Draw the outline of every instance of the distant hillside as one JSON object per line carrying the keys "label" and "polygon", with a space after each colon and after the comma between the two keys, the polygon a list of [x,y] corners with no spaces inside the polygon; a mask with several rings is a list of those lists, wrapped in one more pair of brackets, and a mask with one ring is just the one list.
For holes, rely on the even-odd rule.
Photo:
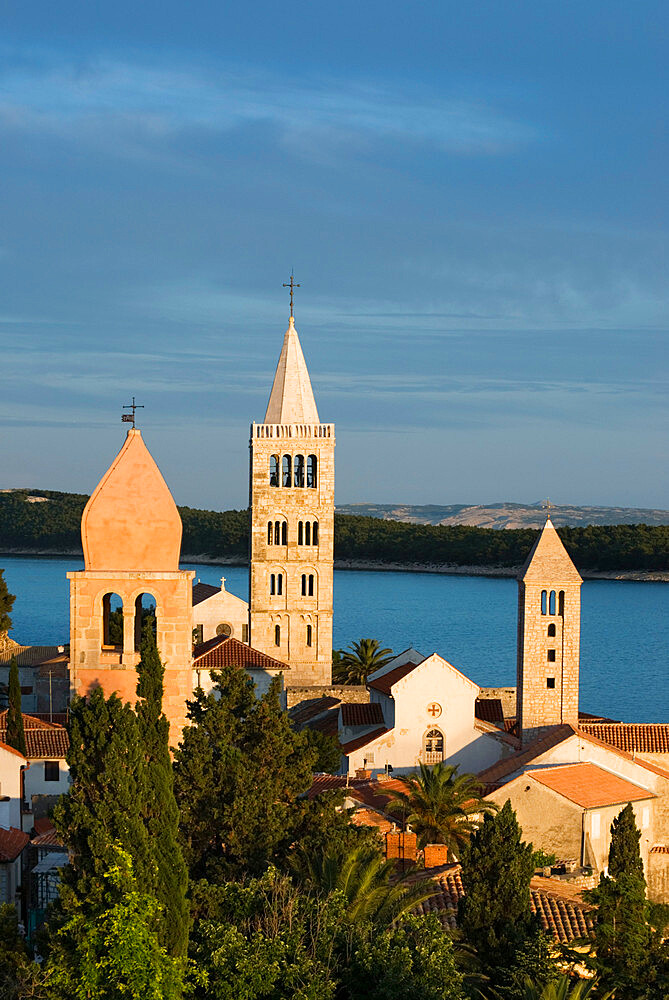
{"label": "distant hillside", "polygon": [[[485,505],[418,505],[366,504],[337,505],[337,514],[372,517],[409,523],[449,526],[454,525],[466,525],[485,528],[504,529],[540,528],[544,525],[546,513],[542,503],[527,505],[511,503],[497,503]],[[634,524],[643,524],[655,526],[669,525],[669,510],[614,507],[577,506],[551,506],[551,519],[556,526],[572,526]]]}
{"label": "distant hillside", "polygon": [[[335,517],[335,558],[338,565],[354,568],[426,568],[439,572],[472,572],[509,574],[524,562],[537,536],[536,527],[509,528],[504,531],[461,524],[415,523],[379,516],[382,508],[376,507],[377,516],[352,515],[338,511]],[[72,554],[81,552],[80,523],[87,496],[34,489],[0,491],[0,552],[28,554]],[[559,534],[579,570],[591,573],[620,574],[665,574],[669,571],[669,527],[663,525],[621,524],[559,527]],[[249,520],[247,510],[219,512],[179,507],[183,525],[182,557],[185,561],[245,563],[248,556]],[[518,508],[532,512],[538,528],[546,518],[540,508]],[[389,508],[385,510],[443,511],[448,508]]]}

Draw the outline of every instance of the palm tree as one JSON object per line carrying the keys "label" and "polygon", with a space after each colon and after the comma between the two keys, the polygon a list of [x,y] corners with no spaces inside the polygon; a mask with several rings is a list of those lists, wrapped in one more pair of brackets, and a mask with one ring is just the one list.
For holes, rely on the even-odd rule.
{"label": "palm tree", "polygon": [[[597,985],[596,981],[576,979],[566,974],[542,987],[537,987],[528,982],[523,995],[523,1000],[587,1000],[593,996],[596,991]],[[598,994],[598,1000],[608,1000],[614,995],[610,992],[603,994]]]}
{"label": "palm tree", "polygon": [[405,822],[409,823],[417,835],[419,846],[423,847],[429,843],[445,843],[449,850],[457,855],[465,845],[479,824],[479,817],[484,813],[497,811],[497,805],[482,799],[482,787],[473,774],[457,774],[457,767],[442,762],[430,767],[420,762],[420,772],[397,777],[396,781],[401,782],[405,790],[389,790],[391,799],[386,808],[391,812],[402,814]]}
{"label": "palm tree", "polygon": [[333,676],[336,683],[364,685],[369,674],[379,669],[393,659],[394,655],[392,650],[388,648],[380,649],[378,639],[364,639],[351,643],[347,649],[338,651],[340,655],[333,663]]}
{"label": "palm tree", "polygon": [[301,849],[294,853],[292,865],[295,874],[303,881],[311,885],[316,892],[328,895],[334,892],[340,892],[345,898],[347,916],[350,922],[372,921],[377,927],[389,927],[402,916],[439,891],[438,885],[431,880],[416,882],[409,881],[411,873],[399,875],[393,862],[385,860],[381,854],[363,845],[342,854],[333,850],[322,856],[316,856]]}

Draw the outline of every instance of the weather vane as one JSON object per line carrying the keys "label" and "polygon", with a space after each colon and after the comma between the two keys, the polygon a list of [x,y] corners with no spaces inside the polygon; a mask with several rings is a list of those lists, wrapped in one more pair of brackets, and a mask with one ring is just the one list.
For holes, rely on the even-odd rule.
{"label": "weather vane", "polygon": [[294,317],[293,308],[293,302],[294,288],[300,288],[300,283],[294,283],[294,276],[291,270],[290,283],[283,283],[283,287],[290,287],[290,315],[292,319]]}
{"label": "weather vane", "polygon": [[134,429],[135,426],[136,409],[145,407],[141,404],[136,404],[134,395],[132,398],[132,404],[124,405],[122,410],[131,410],[131,413],[123,413],[121,418],[122,422],[127,422],[132,423]]}

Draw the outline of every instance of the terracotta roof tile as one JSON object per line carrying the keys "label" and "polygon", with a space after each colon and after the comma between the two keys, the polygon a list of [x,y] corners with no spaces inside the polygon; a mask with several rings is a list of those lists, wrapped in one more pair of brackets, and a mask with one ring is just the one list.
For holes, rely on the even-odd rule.
{"label": "terracotta roof tile", "polygon": [[475,704],[475,717],[491,723],[500,723],[504,722],[504,714],[501,699],[497,699],[477,698]]}
{"label": "terracotta roof tile", "polygon": [[580,719],[579,728],[585,733],[621,750],[631,753],[669,753],[669,724],[645,724],[590,722]]}
{"label": "terracotta roof tile", "polygon": [[332,709],[322,716],[307,723],[307,728],[318,731],[326,735],[337,737],[339,728],[338,723],[338,710]]}
{"label": "terracotta roof tile", "polygon": [[342,725],[346,727],[365,726],[375,725],[376,726],[385,726],[383,714],[380,703],[374,702],[373,703],[361,704],[344,703],[341,705],[342,721]]}
{"label": "terracotta roof tile", "polygon": [[[574,898],[563,895],[559,886],[552,891],[537,887],[533,878],[530,890],[530,907],[532,912],[539,915],[543,928],[562,944],[567,944],[578,938],[592,936],[593,930],[592,908]],[[456,865],[445,865],[438,873],[432,876],[439,888],[436,895],[418,905],[415,911],[422,914],[436,913],[446,930],[454,930],[457,925],[457,915],[459,900],[464,897],[460,866]]]}
{"label": "terracotta roof tile", "polygon": [[19,856],[30,840],[29,835],[18,829],[14,828],[4,829],[0,827],[0,863],[6,863],[14,861]]}
{"label": "terracotta roof tile", "polygon": [[326,696],[315,698],[302,702],[288,710],[288,714],[292,722],[299,726],[307,724],[311,720],[337,707],[341,704],[341,699],[331,696]]}
{"label": "terracotta roof tile", "polygon": [[32,847],[49,848],[58,848],[62,849],[64,846],[64,842],[53,826],[52,828],[40,834],[37,834],[30,842]]}
{"label": "terracotta roof tile", "polygon": [[[25,733],[27,760],[65,758],[69,745],[69,737],[64,727],[56,723],[51,723],[22,712]],[[5,742],[7,729],[7,709],[0,713],[0,741]]]}
{"label": "terracotta roof tile", "polygon": [[290,666],[241,642],[233,637],[217,636],[195,647],[193,651],[193,669],[208,670],[219,670],[227,666],[235,666],[243,669],[254,670],[280,671],[285,672],[290,670]]}
{"label": "terracotta roof tile", "polygon": [[485,769],[478,774],[479,780],[486,785],[495,785],[504,784],[514,772],[522,770],[523,766],[550,749],[558,745],[566,739],[575,734],[574,728],[569,725],[555,726],[551,732],[535,741],[525,749],[516,754]]}
{"label": "terracotta roof tile", "polygon": [[47,660],[57,658],[62,654],[58,646],[20,646],[17,648],[9,649],[0,653],[0,666],[5,666],[11,662],[12,657],[15,657],[18,666],[36,666]]}
{"label": "terracotta roof tile", "polygon": [[342,750],[345,756],[369,744],[389,731],[385,726],[376,729],[368,733],[350,741],[342,745]]}
{"label": "terracotta roof tile", "polygon": [[350,792],[351,797],[379,811],[384,811],[390,797],[390,792],[406,791],[406,787],[400,780],[391,778],[386,780],[373,780],[363,781],[353,787]]}
{"label": "terracotta roof tile", "polygon": [[595,808],[654,798],[654,793],[588,762],[581,762],[550,767],[543,767],[526,771],[525,775],[585,809]]}
{"label": "terracotta roof tile", "polygon": [[355,811],[351,817],[351,822],[357,826],[363,826],[376,828],[380,833],[384,834],[390,832],[393,828],[394,824],[380,813],[375,810],[367,808],[360,808]]}
{"label": "terracotta roof tile", "polygon": [[399,666],[376,678],[368,679],[368,686],[390,695],[392,686],[416,669],[420,665],[410,662]]}

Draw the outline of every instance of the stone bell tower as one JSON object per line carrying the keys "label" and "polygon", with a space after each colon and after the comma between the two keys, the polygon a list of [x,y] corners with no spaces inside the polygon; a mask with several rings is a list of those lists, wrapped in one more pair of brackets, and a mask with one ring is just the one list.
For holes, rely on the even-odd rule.
{"label": "stone bell tower", "polygon": [[582,579],[565,549],[549,517],[519,576],[517,687],[517,715],[522,743],[526,744],[544,734],[550,727],[566,723],[578,726],[578,709],[580,638],[580,590]]}
{"label": "stone bell tower", "polygon": [[250,453],[250,646],[289,664],[291,670],[285,681],[289,686],[331,684],[333,596],[334,440],[334,425],[320,422],[306,364],[294,323],[292,304],[289,325],[285,335],[264,421],[251,424]]}
{"label": "stone bell tower", "polygon": [[124,444],[89,500],[82,515],[81,529],[85,570],[66,574],[70,581],[70,681],[74,692],[85,697],[94,687],[102,687],[106,696],[115,691],[121,699],[135,704],[143,595],[155,601],[157,645],[165,668],[163,709],[170,722],[171,745],[176,745],[186,721],[186,699],[192,695],[192,572],[179,570],[182,524],[176,505],[160,472],[143,441],[140,430],[131,427]]}

